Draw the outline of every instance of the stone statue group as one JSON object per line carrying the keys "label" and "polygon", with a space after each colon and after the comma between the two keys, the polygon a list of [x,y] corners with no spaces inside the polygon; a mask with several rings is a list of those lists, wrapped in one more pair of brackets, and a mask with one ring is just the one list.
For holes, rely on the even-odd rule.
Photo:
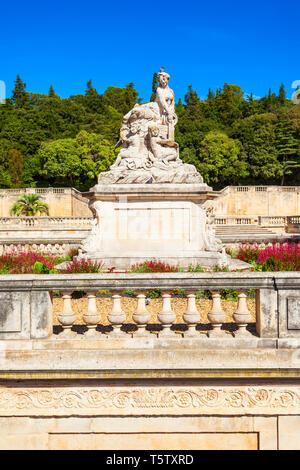
{"label": "stone statue group", "polygon": [[157,88],[155,101],[143,104],[136,104],[133,109],[124,116],[120,132],[120,139],[116,147],[122,146],[115,163],[110,168],[108,172],[100,173],[98,183],[104,184],[159,183],[203,183],[203,179],[194,166],[189,164],[184,164],[179,157],[179,147],[174,138],[174,128],[178,120],[175,110],[174,91],[168,87],[169,76],[162,68],[158,75],[159,86]]}

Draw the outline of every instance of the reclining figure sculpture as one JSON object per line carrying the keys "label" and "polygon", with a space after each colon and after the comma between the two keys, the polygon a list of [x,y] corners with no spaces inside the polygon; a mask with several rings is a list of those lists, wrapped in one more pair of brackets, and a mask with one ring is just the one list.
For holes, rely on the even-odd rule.
{"label": "reclining figure sculpture", "polygon": [[174,91],[168,87],[169,75],[161,68],[158,78],[159,84],[156,93],[156,101],[143,104],[136,104],[133,109],[126,114],[123,119],[120,132],[120,139],[116,147],[122,146],[116,161],[107,172],[99,174],[98,184],[147,183],[203,183],[203,179],[196,169],[194,165],[186,164],[179,158],[179,146],[174,140],[174,128],[178,120],[175,110]]}

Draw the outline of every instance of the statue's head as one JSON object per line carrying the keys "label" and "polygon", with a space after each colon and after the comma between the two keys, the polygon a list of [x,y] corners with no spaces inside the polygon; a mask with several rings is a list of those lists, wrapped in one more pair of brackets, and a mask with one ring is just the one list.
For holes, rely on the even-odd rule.
{"label": "statue's head", "polygon": [[149,129],[151,136],[156,137],[159,135],[159,130],[157,126],[153,126],[149,127]]}
{"label": "statue's head", "polygon": [[158,80],[160,84],[163,87],[165,87],[169,84],[168,83],[170,76],[165,72],[163,67],[162,66],[158,75]]}
{"label": "statue's head", "polygon": [[138,125],[136,122],[133,122],[130,127],[130,130],[132,134],[136,134],[140,129],[139,123]]}

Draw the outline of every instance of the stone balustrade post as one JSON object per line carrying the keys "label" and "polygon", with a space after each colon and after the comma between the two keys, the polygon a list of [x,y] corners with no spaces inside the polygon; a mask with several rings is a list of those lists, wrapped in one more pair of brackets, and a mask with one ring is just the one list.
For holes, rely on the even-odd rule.
{"label": "stone balustrade post", "polygon": [[188,329],[184,334],[184,336],[199,336],[199,332],[196,331],[196,326],[200,321],[200,314],[197,308],[196,303],[196,295],[193,293],[191,293],[187,295],[187,307],[183,315],[183,320],[187,323],[189,328]]}
{"label": "stone balustrade post", "polygon": [[74,323],[76,319],[76,314],[73,312],[71,298],[72,300],[72,292],[64,292],[62,297],[63,301],[63,307],[61,312],[57,317],[59,322],[63,328],[63,332],[58,335],[58,339],[72,338],[78,334],[70,329]]}
{"label": "stone balustrade post", "polygon": [[147,334],[146,327],[148,322],[150,318],[150,315],[146,307],[146,296],[143,294],[138,294],[137,297],[137,308],[132,317],[138,327],[138,329],[136,333],[134,333],[134,336],[146,336]]}
{"label": "stone balustrade post", "polygon": [[125,334],[121,331],[121,327],[123,323],[124,323],[126,319],[126,315],[124,311],[122,310],[121,305],[121,297],[118,293],[112,296],[113,303],[112,308],[107,317],[109,321],[113,326],[113,331],[109,333],[109,336],[115,337],[119,337],[124,335]]}
{"label": "stone balustrade post", "polygon": [[87,293],[88,300],[88,304],[87,309],[83,316],[83,319],[88,329],[84,336],[101,338],[102,334],[101,333],[96,331],[96,328],[98,324],[101,320],[101,316],[97,309],[96,300],[96,291],[91,291]]}
{"label": "stone balustrade post", "polygon": [[222,308],[221,303],[221,298],[220,291],[211,291],[212,297],[212,307],[207,316],[209,320],[212,325],[212,330],[208,331],[208,336],[212,337],[217,336],[225,336],[226,333],[222,330],[221,329],[222,323],[226,322],[225,321],[225,314]]}
{"label": "stone balustrade post", "polygon": [[246,299],[247,297],[245,291],[240,291],[242,292],[238,292],[238,303],[237,310],[234,312],[233,317],[238,326],[238,330],[234,333],[235,337],[237,335],[251,335],[251,333],[250,332],[246,330],[247,324],[251,322],[251,315],[248,309]]}
{"label": "stone balustrade post", "polygon": [[158,318],[162,325],[163,329],[163,330],[159,332],[159,336],[174,336],[170,329],[176,318],[174,311],[172,310],[171,301],[171,295],[166,293],[162,295],[163,303],[162,310],[158,313]]}

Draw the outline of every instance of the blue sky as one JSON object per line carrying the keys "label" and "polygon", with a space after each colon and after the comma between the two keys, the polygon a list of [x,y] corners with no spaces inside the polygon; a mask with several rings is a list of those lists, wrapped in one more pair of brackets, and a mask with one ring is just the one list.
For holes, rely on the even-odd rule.
{"label": "blue sky", "polygon": [[65,0],[48,2],[16,0],[12,3],[2,3],[0,12],[1,20],[0,29],[1,49],[0,80],[5,81],[9,96],[17,73],[26,82],[28,91],[47,93],[51,83],[58,94],[63,97],[84,92],[87,80],[91,78],[96,89],[102,94],[109,85],[124,87],[128,82],[133,82],[141,97],[148,101],[151,94],[152,74],[162,66],[171,75],[170,86],[174,89],[177,101],[179,97],[183,98],[190,83],[204,99],[209,87],[215,89],[222,86],[225,82],[240,85],[245,92],[260,96],[266,95],[270,86],[276,94],[282,81],[285,85],[288,97],[293,93],[292,82],[300,79],[299,54],[299,30],[300,2],[270,0],[234,1],[176,1],[146,2],[134,0],[97,1],[79,2]]}

